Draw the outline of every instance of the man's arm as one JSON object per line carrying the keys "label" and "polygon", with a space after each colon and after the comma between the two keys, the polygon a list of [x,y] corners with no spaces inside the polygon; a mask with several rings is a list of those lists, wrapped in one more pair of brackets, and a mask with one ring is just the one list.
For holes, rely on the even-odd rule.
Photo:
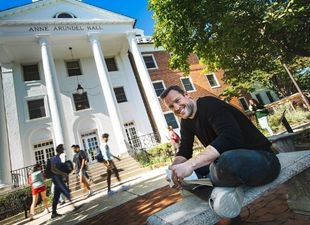
{"label": "man's arm", "polygon": [[63,176],[67,176],[67,174],[61,171],[57,168],[55,163],[52,161],[51,164],[51,169],[52,173],[57,174]]}

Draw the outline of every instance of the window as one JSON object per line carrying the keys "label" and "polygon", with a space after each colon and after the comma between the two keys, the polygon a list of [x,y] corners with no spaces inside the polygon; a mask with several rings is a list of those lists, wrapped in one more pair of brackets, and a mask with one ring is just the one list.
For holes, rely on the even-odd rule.
{"label": "window", "polygon": [[89,159],[89,163],[93,163],[98,161],[95,159],[96,153],[96,152],[99,148],[99,143],[98,141],[99,139],[96,131],[90,131],[92,132],[88,132],[81,134],[82,141],[83,145],[83,149],[88,153]]}
{"label": "window", "polygon": [[137,134],[137,132],[135,126],[134,121],[132,121],[124,124],[126,135],[129,143],[131,147],[137,148],[141,149],[143,147],[139,138]]}
{"label": "window", "polygon": [[34,119],[44,117],[46,117],[46,115],[44,103],[44,99],[37,99],[35,100],[31,100],[27,101],[28,106],[29,118],[30,119]]}
{"label": "window", "polygon": [[166,121],[169,127],[170,126],[171,126],[175,129],[179,127],[178,123],[173,113],[169,112],[170,113],[166,113],[164,114]]}
{"label": "window", "polygon": [[24,65],[22,66],[23,68],[24,81],[27,81],[40,80],[39,71],[38,65],[36,64],[32,65]]}
{"label": "window", "polygon": [[215,87],[219,87],[220,86],[215,75],[213,74],[209,74],[205,76],[207,77],[209,83],[212,88]]}
{"label": "window", "polygon": [[107,68],[109,72],[114,71],[118,71],[117,65],[115,59],[116,58],[105,58],[105,62],[107,66]]}
{"label": "window", "polygon": [[55,18],[78,18],[76,16],[70,13],[64,12],[60,12],[56,14],[52,17]]}
{"label": "window", "polygon": [[264,100],[263,102],[262,98],[260,94],[255,94],[255,95],[257,99],[260,104],[264,105]]}
{"label": "window", "polygon": [[81,68],[80,69],[80,64],[79,60],[75,60],[73,61],[67,61],[66,63],[67,71],[69,76],[75,76],[82,75]]}
{"label": "window", "polygon": [[149,69],[157,69],[157,67],[154,56],[152,55],[143,55],[143,57],[145,64],[148,70]]}
{"label": "window", "polygon": [[90,108],[88,99],[87,94],[85,91],[83,94],[73,94],[74,104],[75,102],[75,107],[76,111],[77,111]]}
{"label": "window", "polygon": [[247,102],[245,98],[244,97],[240,97],[239,99],[239,103],[240,102],[243,109],[244,111],[245,109],[245,111],[249,109],[248,103]]}
{"label": "window", "polygon": [[270,102],[274,102],[274,98],[272,96],[270,91],[267,91],[266,94]]}
{"label": "window", "polygon": [[40,164],[42,165],[46,165],[47,160],[55,155],[55,153],[53,145],[53,141],[51,139],[50,141],[46,141],[33,145],[33,147],[35,155],[35,162]]}
{"label": "window", "polygon": [[125,92],[123,87],[116,87],[115,89],[114,87],[114,92],[118,103],[127,102],[127,100]]}
{"label": "window", "polygon": [[188,91],[193,91],[195,90],[191,80],[190,78],[181,78],[182,83],[185,90]]}
{"label": "window", "polygon": [[164,90],[165,89],[164,82],[162,81],[154,81],[153,84],[153,86],[155,90],[155,91],[158,98]]}

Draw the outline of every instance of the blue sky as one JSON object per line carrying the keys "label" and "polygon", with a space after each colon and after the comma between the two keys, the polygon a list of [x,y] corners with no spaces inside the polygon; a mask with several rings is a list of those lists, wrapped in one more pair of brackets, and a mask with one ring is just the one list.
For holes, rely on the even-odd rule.
{"label": "blue sky", "polygon": [[[82,0],[82,2],[86,3],[102,8],[118,13],[128,16],[137,20],[136,27],[144,30],[146,35],[152,35],[153,31],[153,25],[154,23],[152,19],[152,14],[147,8],[147,0]],[[32,0],[0,0],[0,9],[1,11],[6,9],[23,5],[27,4],[32,2]]]}

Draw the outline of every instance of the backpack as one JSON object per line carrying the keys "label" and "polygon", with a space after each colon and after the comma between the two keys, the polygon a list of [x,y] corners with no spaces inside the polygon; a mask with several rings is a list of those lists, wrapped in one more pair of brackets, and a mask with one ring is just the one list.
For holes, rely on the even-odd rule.
{"label": "backpack", "polygon": [[47,178],[51,178],[53,174],[51,170],[51,158],[47,159],[47,162],[45,168],[45,177]]}

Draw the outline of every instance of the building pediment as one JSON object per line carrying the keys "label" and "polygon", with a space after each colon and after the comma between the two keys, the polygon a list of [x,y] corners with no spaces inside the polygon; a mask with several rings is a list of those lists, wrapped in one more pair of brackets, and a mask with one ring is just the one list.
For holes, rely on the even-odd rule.
{"label": "building pediment", "polygon": [[94,6],[75,0],[42,0],[40,1],[34,2],[26,5],[6,10],[0,12],[0,25],[12,25],[35,24],[58,24],[89,23],[116,24],[129,24],[133,26],[135,22],[135,19],[122,15],[103,9]]}

